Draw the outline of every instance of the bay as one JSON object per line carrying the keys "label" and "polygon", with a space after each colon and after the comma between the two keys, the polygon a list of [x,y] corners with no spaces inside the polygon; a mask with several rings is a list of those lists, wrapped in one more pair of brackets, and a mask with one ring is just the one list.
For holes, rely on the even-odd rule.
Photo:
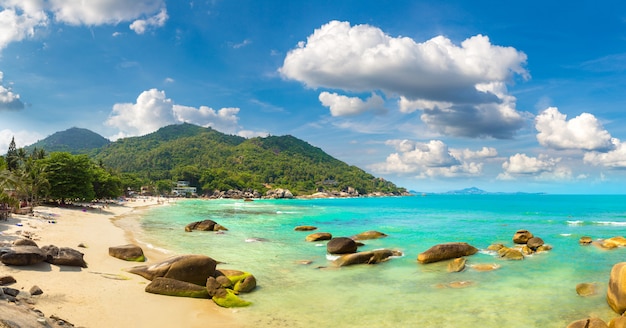
{"label": "bay", "polygon": [[[249,271],[257,277],[259,289],[241,297],[254,303],[251,307],[238,310],[237,315],[252,326],[259,327],[510,327],[565,327],[569,322],[591,316],[609,320],[617,315],[606,304],[605,296],[610,271],[613,264],[626,260],[626,249],[603,250],[593,246],[582,246],[577,242],[583,235],[597,239],[623,235],[626,227],[626,195],[590,195],[491,194],[487,195],[434,195],[406,197],[295,200],[179,200],[168,206],[151,208],[137,216],[122,220],[125,228],[134,230],[136,239],[175,254],[204,254],[224,263],[218,267]],[[326,251],[325,242],[305,242],[305,238],[310,232],[293,231],[297,225],[317,225],[317,232],[330,232],[334,237],[351,236],[367,230],[376,230],[388,234],[386,238],[366,241],[361,250],[385,248],[401,250],[405,255],[380,264],[334,268]],[[483,272],[469,268],[459,273],[447,273],[447,263],[419,264],[416,259],[418,254],[437,244],[448,242],[468,242],[482,251],[467,258],[469,264],[495,264],[498,270]],[[527,229],[553,247],[551,251],[526,257],[523,261],[505,261],[485,249],[496,242],[513,247],[512,236],[518,229]],[[224,233],[183,231],[186,223],[211,219],[230,229]],[[590,297],[576,295],[575,285],[583,282],[598,283],[598,294]],[[451,288],[458,281],[465,288]],[[304,266],[300,261],[312,261]]]}

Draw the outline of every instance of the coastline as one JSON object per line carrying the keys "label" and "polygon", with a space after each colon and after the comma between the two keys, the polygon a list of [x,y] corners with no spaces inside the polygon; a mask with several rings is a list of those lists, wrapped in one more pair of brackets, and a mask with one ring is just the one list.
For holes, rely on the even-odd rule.
{"label": "coastline", "polygon": [[[11,275],[18,281],[8,287],[26,291],[36,285],[44,291],[42,295],[32,296],[26,306],[40,310],[47,317],[54,316],[59,317],[76,326],[87,327],[147,327],[168,326],[203,327],[208,324],[219,327],[239,327],[231,310],[221,308],[209,300],[165,296],[146,293],[144,289],[149,280],[123,270],[137,265],[156,263],[172,255],[141,245],[148,260],[144,263],[127,262],[108,255],[108,247],[136,243],[131,231],[126,231],[115,224],[116,220],[151,206],[159,206],[156,198],[146,198],[103,208],[64,208],[40,206],[35,209],[35,215],[14,215],[7,221],[0,222],[0,242],[11,242],[29,233],[38,246],[53,245],[73,248],[83,253],[89,268],[58,266],[45,263],[21,267],[0,265],[0,276]],[[2,315],[14,304],[2,302],[3,309],[0,313],[0,319],[15,319]],[[78,247],[82,242],[87,248]],[[33,326],[41,324],[33,321]]]}

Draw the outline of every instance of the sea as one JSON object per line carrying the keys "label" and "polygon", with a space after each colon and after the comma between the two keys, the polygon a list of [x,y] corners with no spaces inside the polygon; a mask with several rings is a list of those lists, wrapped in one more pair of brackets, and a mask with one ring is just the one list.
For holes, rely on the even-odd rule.
{"label": "sea", "polygon": [[[606,303],[606,291],[612,265],[626,260],[626,247],[609,250],[579,244],[579,239],[585,235],[597,240],[626,235],[626,195],[582,195],[504,194],[467,195],[430,194],[402,197],[270,200],[178,200],[166,206],[152,207],[121,220],[123,228],[133,230],[136,238],[144,244],[173,254],[204,254],[221,262],[218,267],[250,272],[257,278],[258,288],[251,293],[239,295],[253,305],[233,311],[236,318],[250,327],[543,327],[565,327],[573,321],[589,317],[599,317],[607,322],[617,316]],[[364,231],[375,230],[388,234],[385,238],[365,241],[360,251],[385,248],[399,250],[404,254],[379,264],[335,267],[326,251],[326,242],[306,242],[305,237],[312,232],[293,231],[299,225],[312,225],[319,228],[313,232],[329,232],[335,237],[349,237]],[[479,249],[479,253],[467,257],[467,267],[463,272],[449,273],[446,262],[422,264],[417,261],[417,255],[435,245],[450,242],[466,242]],[[513,247],[512,236],[520,229],[528,230],[552,247],[551,251],[527,256],[521,261],[504,260],[486,249],[490,244],[499,243]],[[226,232],[185,232],[184,227],[190,222],[211,219],[228,228]],[[597,283],[597,294],[584,297],[577,294],[576,285],[580,283]],[[482,272],[471,267],[477,264],[491,264],[498,269]]]}

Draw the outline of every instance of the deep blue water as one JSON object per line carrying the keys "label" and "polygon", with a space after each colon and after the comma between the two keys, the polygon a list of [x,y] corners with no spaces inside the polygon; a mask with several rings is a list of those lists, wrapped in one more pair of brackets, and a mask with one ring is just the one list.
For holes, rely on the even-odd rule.
{"label": "deep blue water", "polygon": [[[225,263],[220,266],[248,271],[257,276],[259,289],[242,297],[253,302],[253,306],[239,310],[235,315],[254,326],[286,327],[564,327],[571,321],[593,315],[608,321],[615,315],[605,302],[606,286],[611,266],[626,259],[626,249],[603,250],[593,246],[580,246],[577,240],[584,235],[597,239],[626,235],[626,195],[429,195],[411,197],[301,200],[257,200],[253,202],[234,200],[182,200],[167,206],[149,209],[134,221],[137,239],[180,255],[186,253],[205,254]],[[387,238],[369,241],[360,250],[388,248],[401,250],[405,255],[380,264],[334,268],[326,255],[325,243],[310,243],[303,240],[309,232],[297,232],[292,229],[299,225],[315,225],[319,232],[329,232],[336,236],[350,236],[368,230],[376,230],[389,234]],[[416,260],[418,254],[436,244],[455,241],[468,242],[482,251],[467,258],[469,264],[496,264],[500,269],[481,273],[470,268],[460,273],[447,273],[447,263],[419,264]],[[553,247],[552,251],[527,257],[522,261],[505,261],[484,250],[496,241],[513,247],[512,236],[519,229],[527,229]],[[183,232],[187,223],[211,218],[230,230],[223,234],[208,232]],[[599,295],[584,298],[576,294],[575,285],[582,282],[597,282]],[[467,288],[449,288],[449,282],[467,281]],[[253,238],[264,238],[265,242],[249,242]],[[314,261],[308,265],[297,264],[301,260]]]}

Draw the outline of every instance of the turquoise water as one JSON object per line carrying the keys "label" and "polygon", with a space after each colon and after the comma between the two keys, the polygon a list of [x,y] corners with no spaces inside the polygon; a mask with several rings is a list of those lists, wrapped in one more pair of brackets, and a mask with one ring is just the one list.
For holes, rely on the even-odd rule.
{"label": "turquoise water", "polygon": [[[494,195],[429,195],[420,197],[296,200],[258,200],[251,202],[236,200],[181,200],[169,206],[152,208],[135,219],[138,240],[177,253],[205,254],[225,263],[221,267],[249,271],[257,277],[259,287],[255,292],[241,296],[255,305],[237,311],[236,316],[256,327],[565,327],[569,322],[589,316],[597,316],[607,321],[616,316],[605,302],[605,295],[610,269],[616,263],[626,260],[626,248],[603,250],[593,246],[579,246],[578,239],[585,235],[595,239],[626,235],[626,196]],[[349,236],[368,230],[376,230],[389,234],[387,238],[368,241],[360,250],[388,248],[401,250],[405,255],[380,264],[334,268],[326,255],[325,242],[310,243],[303,240],[311,232],[297,232],[292,229],[299,225],[315,225],[319,232],[329,232],[336,236]],[[501,266],[496,271],[480,272],[469,268],[460,273],[447,273],[447,263],[419,264],[416,260],[418,254],[436,244],[457,241],[468,242],[482,251],[468,258],[468,264],[491,263]],[[522,261],[505,261],[483,250],[496,241],[513,247],[511,238],[517,229],[527,229],[553,247],[552,251],[527,257]],[[183,232],[187,223],[211,218],[228,228],[225,234],[209,232]],[[599,291],[597,295],[584,298],[576,294],[575,285],[582,282],[597,282]],[[448,283],[467,280],[467,288],[449,288]],[[314,261],[308,265],[299,264],[301,260]],[[265,241],[250,241],[260,237]]]}

